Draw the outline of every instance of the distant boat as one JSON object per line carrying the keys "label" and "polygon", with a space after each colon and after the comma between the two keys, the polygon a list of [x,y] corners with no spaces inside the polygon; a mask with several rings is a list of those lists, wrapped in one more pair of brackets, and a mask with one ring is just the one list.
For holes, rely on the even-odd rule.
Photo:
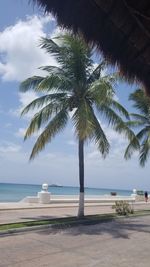
{"label": "distant boat", "polygon": [[49,187],[64,187],[62,185],[56,184],[50,184]]}

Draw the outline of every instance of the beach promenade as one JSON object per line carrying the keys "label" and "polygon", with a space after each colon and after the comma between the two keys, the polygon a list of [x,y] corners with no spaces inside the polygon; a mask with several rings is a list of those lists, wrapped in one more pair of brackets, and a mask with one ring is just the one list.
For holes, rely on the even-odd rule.
{"label": "beach promenade", "polygon": [[139,217],[127,219],[123,219],[87,226],[79,226],[68,228],[61,230],[54,230],[47,229],[31,232],[21,233],[16,235],[2,236],[0,238],[0,267],[78,267],[150,267],[150,255],[149,251],[150,243],[150,216],[145,216],[143,217]]}
{"label": "beach promenade", "polygon": [[[39,220],[57,218],[63,217],[76,216],[77,214],[78,208],[78,204],[31,204],[25,203],[18,202],[14,203],[0,203],[0,224],[9,223],[28,221]],[[111,204],[107,203],[93,203],[91,204],[86,204],[85,207],[85,214],[87,215],[98,214],[102,214],[113,213],[114,211]],[[137,202],[133,204],[135,210],[139,210],[146,209],[150,210],[150,202],[146,203],[142,202]]]}

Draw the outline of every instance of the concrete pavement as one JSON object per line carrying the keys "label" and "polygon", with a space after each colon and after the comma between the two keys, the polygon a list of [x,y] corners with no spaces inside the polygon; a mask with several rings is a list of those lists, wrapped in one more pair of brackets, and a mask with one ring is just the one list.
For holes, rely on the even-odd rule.
{"label": "concrete pavement", "polygon": [[[8,205],[10,204],[5,205],[5,206],[1,204],[0,207],[0,224],[18,222],[26,221],[39,220],[57,218],[63,217],[76,216],[77,214],[78,208],[78,204],[57,205],[52,204],[47,206],[48,205],[42,205],[38,207],[35,205],[31,205],[25,206],[21,208],[21,206],[16,206],[19,204],[14,204]],[[111,213],[115,212],[112,208],[112,206],[107,204],[86,204],[85,207],[85,213],[86,215],[99,214]],[[143,203],[135,203],[134,206],[135,210],[145,209],[149,209],[150,211],[150,201],[149,203],[145,203],[141,202]]]}
{"label": "concrete pavement", "polygon": [[[0,224],[18,222],[26,221],[39,220],[57,218],[63,217],[76,216],[78,208],[78,204],[56,205],[56,204],[36,206],[37,205],[27,205],[23,207],[13,204],[9,205],[7,202],[7,207],[5,204],[5,206],[1,204],[0,207]],[[86,215],[99,214],[110,213],[114,212],[111,205],[105,204],[95,204],[89,205],[91,204],[86,204],[85,207],[85,213]],[[134,206],[135,210],[146,209],[150,209],[150,203],[145,203],[141,202],[143,203],[138,203],[134,204]]]}
{"label": "concrete pavement", "polygon": [[140,217],[129,219],[124,219],[110,222],[87,226],[81,226],[59,230],[49,230],[47,229],[33,232],[2,237],[0,237],[0,267],[70,267],[130,267],[150,267],[150,216],[146,216],[144,217]]}
{"label": "concrete pavement", "polygon": [[[4,210],[0,210],[0,224],[17,222],[26,221],[32,221],[57,218],[64,217],[76,216],[77,215],[78,207],[76,206],[68,206],[64,207],[56,207],[37,209],[18,209]],[[109,206],[91,206],[89,207],[85,207],[85,214],[91,215],[92,214],[98,214],[111,213],[115,211]]]}

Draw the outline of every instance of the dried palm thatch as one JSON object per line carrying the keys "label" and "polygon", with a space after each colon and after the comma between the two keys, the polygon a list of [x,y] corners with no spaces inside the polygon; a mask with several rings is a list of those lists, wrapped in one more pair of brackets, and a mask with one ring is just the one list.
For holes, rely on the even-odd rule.
{"label": "dried palm thatch", "polygon": [[32,0],[43,7],[46,12],[52,12],[57,18],[59,24],[69,29],[73,29],[74,32],[81,32],[86,40],[87,42],[95,44],[109,62],[114,65],[118,65],[121,72],[129,82],[137,81],[142,83],[147,93],[150,95],[150,0],[46,0]]}

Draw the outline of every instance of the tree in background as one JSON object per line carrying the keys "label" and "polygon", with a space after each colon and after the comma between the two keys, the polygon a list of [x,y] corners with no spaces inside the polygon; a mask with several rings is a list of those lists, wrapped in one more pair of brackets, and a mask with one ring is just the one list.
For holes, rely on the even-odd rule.
{"label": "tree in background", "polygon": [[[134,127],[138,129],[138,130],[137,134],[133,137],[128,146],[125,152],[125,158],[127,159],[131,158],[132,155],[135,150],[139,151],[139,161],[141,166],[144,167],[147,160],[150,154],[150,99],[149,97],[145,95],[144,91],[141,89],[137,89],[134,93],[130,94],[129,99],[133,102],[133,106],[140,112],[138,113],[132,113],[131,115],[133,119],[132,121],[128,122],[129,127]],[[139,142],[136,141],[138,140]]]}
{"label": "tree in background", "polygon": [[109,151],[110,146],[106,136],[103,130],[97,115],[98,114],[106,118],[109,124],[119,133],[124,133],[129,139],[133,138],[133,133],[123,121],[122,116],[124,116],[127,120],[129,117],[128,112],[114,98],[115,93],[113,87],[117,76],[114,74],[102,76],[102,72],[106,66],[106,62],[102,61],[98,66],[94,68],[94,63],[92,59],[93,50],[79,37],[76,37],[69,33],[67,33],[56,38],[52,39],[43,38],[40,46],[56,59],[58,66],[47,66],[40,68],[48,73],[45,77],[38,76],[34,76],[27,79],[20,84],[21,91],[25,92],[31,89],[37,92],[40,96],[25,107],[22,113],[23,115],[36,108],[40,109],[39,110],[32,119],[25,135],[25,140],[42,127],[45,127],[43,131],[39,136],[33,148],[30,159],[33,159],[40,151],[44,149],[47,144],[52,141],[56,134],[63,130],[71,116],[75,131],[76,137],[78,141],[79,165],[79,177],[80,191],[78,217],[84,216],[84,144],[89,139],[95,143],[102,156],[105,158]]}

